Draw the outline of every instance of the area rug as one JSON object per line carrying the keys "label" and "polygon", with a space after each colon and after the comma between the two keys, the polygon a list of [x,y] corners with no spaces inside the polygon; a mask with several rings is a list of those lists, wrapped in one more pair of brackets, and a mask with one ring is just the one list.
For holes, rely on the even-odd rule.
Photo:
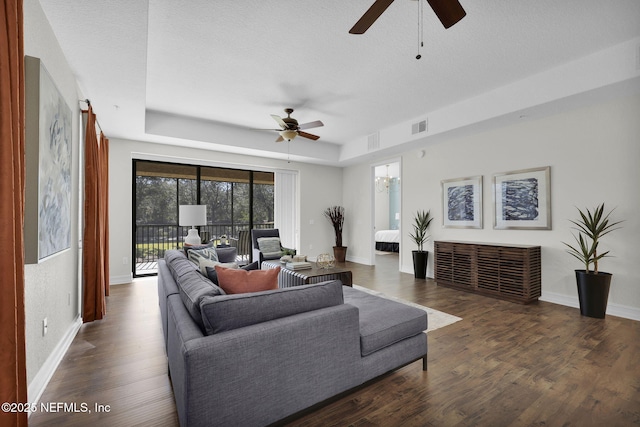
{"label": "area rug", "polygon": [[462,318],[455,316],[421,305],[396,297],[386,295],[381,292],[373,290],[353,284],[353,288],[384,298],[392,300],[415,307],[427,312],[428,318],[428,328],[425,332],[430,332],[435,330],[452,324],[461,320]]}

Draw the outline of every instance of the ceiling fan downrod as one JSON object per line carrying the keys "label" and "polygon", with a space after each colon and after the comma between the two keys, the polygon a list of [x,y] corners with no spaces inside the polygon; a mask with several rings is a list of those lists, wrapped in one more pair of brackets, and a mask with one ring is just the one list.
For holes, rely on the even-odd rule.
{"label": "ceiling fan downrod", "polygon": [[424,35],[423,28],[423,2],[419,0],[418,1],[418,43],[419,41],[418,50],[418,55],[417,53],[416,60],[422,59],[421,58],[421,49],[424,45],[423,40]]}

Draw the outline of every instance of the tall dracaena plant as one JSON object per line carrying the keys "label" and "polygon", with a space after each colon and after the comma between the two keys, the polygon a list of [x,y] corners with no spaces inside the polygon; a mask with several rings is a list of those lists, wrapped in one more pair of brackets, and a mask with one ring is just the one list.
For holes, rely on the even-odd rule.
{"label": "tall dracaena plant", "polygon": [[342,247],[342,234],[343,228],[345,211],[343,206],[333,206],[328,208],[324,211],[324,215],[332,224],[334,229],[336,246],[338,247]]}
{"label": "tall dracaena plant", "polygon": [[578,245],[573,246],[563,242],[568,248],[567,252],[585,264],[585,272],[590,273],[589,266],[594,264],[594,273],[598,274],[598,261],[603,258],[608,256],[609,250],[598,254],[598,246],[601,237],[619,228],[615,227],[623,221],[614,222],[610,222],[609,217],[613,210],[609,211],[605,216],[604,211],[604,203],[596,207],[592,212],[587,208],[584,212],[578,208],[581,219],[577,221],[571,220],[569,221],[575,225],[573,229],[578,231],[578,236],[572,234]]}
{"label": "tall dracaena plant", "polygon": [[429,235],[427,233],[428,228],[433,218],[430,215],[430,211],[422,211],[418,210],[414,217],[414,222],[413,226],[414,232],[409,234],[412,239],[418,247],[419,251],[423,251],[423,246],[425,242],[429,239]]}

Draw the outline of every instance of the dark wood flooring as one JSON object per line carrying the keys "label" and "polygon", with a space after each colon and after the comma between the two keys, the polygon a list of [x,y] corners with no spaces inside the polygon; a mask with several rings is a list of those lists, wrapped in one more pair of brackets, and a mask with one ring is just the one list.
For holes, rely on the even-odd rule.
{"label": "dark wood flooring", "polygon": [[[424,373],[419,361],[386,375],[374,382],[291,422],[291,426],[560,426],[640,426],[640,322],[609,316],[603,320],[582,317],[577,309],[543,302],[521,305],[440,287],[430,280],[417,280],[410,275],[397,272],[397,255],[378,256],[376,268],[347,262],[353,273],[354,283],[462,317],[462,321],[429,333],[429,369]],[[46,402],[86,403],[92,413],[35,413],[30,419],[30,426],[134,426],[174,426],[178,424],[165,359],[154,278],[111,287],[106,319],[83,326],[40,400]],[[94,404],[109,405],[109,412],[96,412]]]}

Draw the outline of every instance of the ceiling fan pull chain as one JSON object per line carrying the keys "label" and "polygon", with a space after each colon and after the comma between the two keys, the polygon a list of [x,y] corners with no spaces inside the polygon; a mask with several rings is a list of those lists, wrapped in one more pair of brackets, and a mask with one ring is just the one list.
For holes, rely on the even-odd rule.
{"label": "ceiling fan pull chain", "polygon": [[424,2],[420,1],[420,18],[421,26],[420,24],[421,29],[420,38],[420,46],[423,47],[424,45],[423,40],[424,42]]}

